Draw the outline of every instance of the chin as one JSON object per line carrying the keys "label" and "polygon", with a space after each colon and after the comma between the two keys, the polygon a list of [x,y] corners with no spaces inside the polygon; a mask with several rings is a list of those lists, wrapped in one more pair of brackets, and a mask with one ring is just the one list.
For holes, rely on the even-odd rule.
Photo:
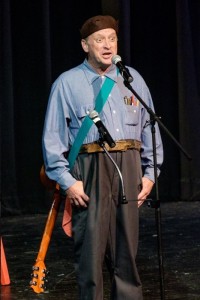
{"label": "chin", "polygon": [[102,61],[102,68],[103,66],[107,68],[108,67],[109,67],[112,63],[111,59],[107,60]]}

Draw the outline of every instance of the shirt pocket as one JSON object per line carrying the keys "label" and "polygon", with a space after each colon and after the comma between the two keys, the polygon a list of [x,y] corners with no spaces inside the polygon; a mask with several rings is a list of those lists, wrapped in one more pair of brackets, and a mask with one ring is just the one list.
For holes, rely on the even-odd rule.
{"label": "shirt pocket", "polygon": [[95,108],[94,107],[93,104],[89,104],[87,105],[81,105],[78,107],[76,109],[70,120],[70,126],[69,124],[70,129],[74,131],[74,134],[76,134],[82,125],[83,122],[85,118],[88,114],[88,112]]}
{"label": "shirt pocket", "polygon": [[125,106],[125,124],[128,125],[137,125],[139,121],[139,108],[138,106],[126,105]]}
{"label": "shirt pocket", "polygon": [[84,121],[82,120],[88,115],[90,111],[94,110],[94,105],[92,104],[88,104],[90,105],[80,105],[79,109],[78,107],[76,111],[77,116],[80,121]]}

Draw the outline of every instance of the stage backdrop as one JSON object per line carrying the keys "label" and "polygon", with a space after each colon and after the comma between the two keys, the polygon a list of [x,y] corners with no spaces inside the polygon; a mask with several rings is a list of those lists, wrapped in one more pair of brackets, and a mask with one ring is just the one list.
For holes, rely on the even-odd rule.
{"label": "stage backdrop", "polygon": [[51,85],[60,73],[82,62],[84,57],[80,44],[79,30],[83,21],[94,15],[101,14],[110,14],[119,19],[120,28],[119,37],[119,53],[125,63],[132,66],[140,72],[150,89],[154,102],[157,115],[161,117],[162,122],[188,153],[192,156],[193,160],[189,161],[168,135],[161,129],[165,153],[165,159],[159,181],[159,189],[160,199],[164,201],[190,200],[200,200],[200,162],[199,158],[200,148],[200,127],[199,123],[200,109],[200,17],[200,1],[189,0],[149,1],[141,0],[91,1],[42,0],[38,1],[28,0],[1,0],[0,18],[1,42],[0,48],[1,54],[1,165],[1,203],[3,215],[16,214],[47,212],[51,204],[51,196],[42,186],[39,179],[39,171],[43,162],[41,147],[41,140],[44,117]]}

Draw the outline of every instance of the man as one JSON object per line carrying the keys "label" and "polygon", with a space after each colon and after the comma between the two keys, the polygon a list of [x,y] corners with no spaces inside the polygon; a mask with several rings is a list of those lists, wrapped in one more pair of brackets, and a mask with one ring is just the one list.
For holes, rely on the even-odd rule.
{"label": "man", "polygon": [[[146,110],[124,85],[124,81],[117,68],[112,62],[112,57],[117,54],[117,42],[118,24],[115,19],[110,16],[95,16],[86,21],[81,28],[81,45],[87,57],[82,64],[60,75],[53,85],[49,99],[44,128],[43,139],[43,149],[46,172],[47,176],[58,183],[62,193],[66,193],[66,201],[72,205],[72,231],[74,240],[75,266],[79,291],[79,299],[103,300],[103,285],[102,266],[105,258],[110,273],[111,283],[111,299],[118,300],[142,300],[142,294],[141,285],[135,261],[138,243],[138,208],[150,193],[154,183],[152,143],[151,128],[146,123],[150,117]],[[112,149],[105,144],[113,160],[117,163],[122,175],[127,204],[121,204],[122,193],[120,177],[116,168],[105,152],[98,144],[99,134],[97,127],[93,123],[85,135],[78,155],[73,166],[69,166],[69,152],[74,143],[84,121],[93,110],[98,107],[97,98],[105,92],[104,83],[109,81],[105,103],[99,112],[99,117],[111,135],[117,145]],[[142,77],[132,68],[128,68],[134,80],[132,86],[145,102],[153,109],[153,105],[149,91]],[[158,128],[156,124],[157,155],[158,173],[162,160],[162,144]]]}

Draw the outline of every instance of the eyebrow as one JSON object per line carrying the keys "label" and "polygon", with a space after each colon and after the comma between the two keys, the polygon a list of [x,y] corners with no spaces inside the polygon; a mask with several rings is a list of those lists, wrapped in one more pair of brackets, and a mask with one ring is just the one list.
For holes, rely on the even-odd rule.
{"label": "eyebrow", "polygon": [[[104,38],[105,36],[101,34],[98,33],[95,38]],[[112,32],[114,33],[112,33],[109,35],[108,36],[108,37],[115,36],[116,36],[116,33]]]}

